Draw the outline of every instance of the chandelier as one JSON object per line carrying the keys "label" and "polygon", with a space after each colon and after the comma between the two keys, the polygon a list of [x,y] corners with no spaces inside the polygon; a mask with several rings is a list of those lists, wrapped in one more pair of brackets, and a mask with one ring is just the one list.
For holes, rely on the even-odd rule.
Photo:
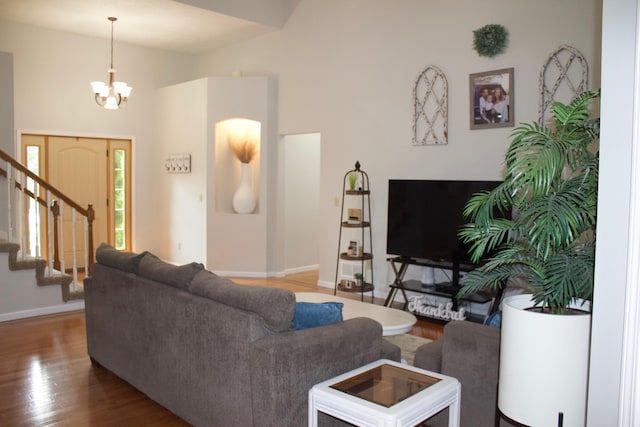
{"label": "chandelier", "polygon": [[108,71],[109,77],[108,84],[98,81],[90,82],[95,96],[95,100],[97,104],[107,109],[118,109],[122,102],[126,103],[131,92],[132,88],[123,82],[115,82],[115,70],[113,66],[113,25],[117,18],[115,17],[108,17],[108,20],[111,21],[111,58],[110,67]]}

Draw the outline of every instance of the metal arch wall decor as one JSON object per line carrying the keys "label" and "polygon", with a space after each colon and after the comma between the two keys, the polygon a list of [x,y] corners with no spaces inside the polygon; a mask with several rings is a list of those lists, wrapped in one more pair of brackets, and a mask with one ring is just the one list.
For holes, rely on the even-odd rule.
{"label": "metal arch wall decor", "polygon": [[551,116],[550,110],[554,102],[559,101],[567,104],[571,102],[581,93],[587,90],[588,78],[588,65],[586,59],[579,50],[567,45],[560,45],[558,49],[551,53],[541,69],[539,82],[540,88],[540,101],[538,117],[539,124],[544,125]]}
{"label": "metal arch wall decor", "polygon": [[414,88],[414,106],[413,129],[413,139],[412,144],[417,146],[432,145],[443,145],[448,143],[448,85],[447,80],[443,72],[437,67],[429,64],[419,76],[416,81]]}

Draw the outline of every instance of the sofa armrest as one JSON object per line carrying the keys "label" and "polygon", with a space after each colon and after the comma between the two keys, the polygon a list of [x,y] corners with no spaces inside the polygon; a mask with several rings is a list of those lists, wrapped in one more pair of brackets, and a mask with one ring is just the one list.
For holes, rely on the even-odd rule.
{"label": "sofa armrest", "polygon": [[383,338],[382,343],[382,353],[381,358],[386,359],[397,361],[401,361],[401,348],[396,345],[391,343]]}
{"label": "sofa armrest", "polygon": [[308,413],[308,392],[313,385],[381,358],[383,353],[382,328],[378,322],[367,318],[356,318],[326,326],[276,334],[257,340],[252,344],[251,369],[253,420],[260,420],[261,425],[278,427],[307,425]]}
{"label": "sofa armrest", "polygon": [[443,339],[441,338],[425,344],[424,344],[417,349],[414,358],[414,366],[434,372],[441,372]]}
{"label": "sofa armrest", "polygon": [[500,329],[466,321],[455,321],[446,325],[444,330],[443,349],[442,373],[457,378],[461,384],[463,398],[461,408],[461,425],[493,426],[495,422],[499,363]]}

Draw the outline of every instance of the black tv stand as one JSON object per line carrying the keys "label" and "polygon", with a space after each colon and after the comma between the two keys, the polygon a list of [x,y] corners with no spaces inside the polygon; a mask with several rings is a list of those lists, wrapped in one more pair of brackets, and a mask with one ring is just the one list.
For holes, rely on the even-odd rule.
{"label": "black tv stand", "polygon": [[[472,271],[477,265],[447,261],[434,260],[399,257],[394,257],[386,259],[391,265],[395,275],[395,279],[391,286],[384,305],[390,307],[394,300],[399,289],[404,300],[403,310],[409,311],[418,316],[442,319],[436,316],[430,316],[415,312],[410,309],[410,302],[406,291],[448,298],[451,302],[450,309],[454,312],[458,311],[459,301],[466,301],[481,304],[492,302],[486,316],[473,316],[467,315],[468,320],[483,322],[486,317],[497,310],[503,291],[483,290],[466,295],[460,299],[456,298],[460,288],[460,272]],[[452,271],[452,281],[430,284],[424,284],[418,280],[403,280],[407,270],[410,265],[448,269]]]}

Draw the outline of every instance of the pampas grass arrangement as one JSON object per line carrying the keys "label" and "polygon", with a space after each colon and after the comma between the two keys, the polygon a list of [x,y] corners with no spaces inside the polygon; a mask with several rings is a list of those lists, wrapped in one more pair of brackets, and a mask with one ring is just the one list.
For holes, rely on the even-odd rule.
{"label": "pampas grass arrangement", "polygon": [[247,133],[242,136],[235,135],[228,137],[228,142],[232,150],[238,159],[243,163],[250,163],[256,153],[257,149],[257,144]]}

